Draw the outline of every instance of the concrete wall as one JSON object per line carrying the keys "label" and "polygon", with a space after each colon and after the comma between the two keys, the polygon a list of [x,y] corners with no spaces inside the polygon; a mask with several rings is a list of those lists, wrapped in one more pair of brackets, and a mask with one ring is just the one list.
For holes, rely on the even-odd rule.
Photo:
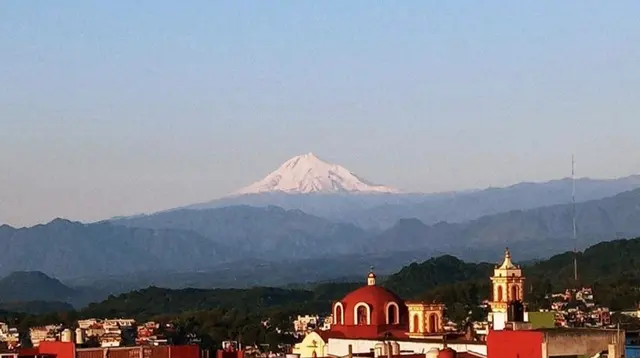
{"label": "concrete wall", "polygon": [[[337,356],[346,356],[348,353],[348,346],[352,344],[352,349],[353,353],[367,353],[374,349],[375,345],[382,342],[381,340],[356,340],[348,339],[330,338],[328,341],[327,354]],[[396,341],[400,346],[401,352],[425,353],[432,348],[443,348],[442,341],[430,341],[425,339],[421,341]],[[447,342],[447,346],[459,352],[471,352],[486,356],[487,354],[487,346],[482,343],[467,344]]]}
{"label": "concrete wall", "polygon": [[624,331],[593,329],[569,329],[563,330],[562,329],[550,331],[544,333],[544,340],[548,357],[561,356],[569,356],[574,355],[591,357],[600,352],[608,350],[608,344],[616,342],[618,357],[610,357],[613,358],[619,358],[624,351]]}
{"label": "concrete wall", "polygon": [[[504,330],[508,321],[508,316],[507,312],[490,312],[489,315],[489,321],[492,322],[492,326],[493,330]],[[529,312],[524,312],[524,322],[529,322]]]}

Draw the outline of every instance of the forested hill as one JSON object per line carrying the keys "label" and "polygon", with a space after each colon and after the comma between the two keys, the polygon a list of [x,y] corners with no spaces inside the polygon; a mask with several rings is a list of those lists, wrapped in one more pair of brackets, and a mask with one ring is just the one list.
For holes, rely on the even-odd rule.
{"label": "forested hill", "polygon": [[[578,283],[574,280],[573,253],[568,252],[531,264],[523,265],[523,272],[527,279],[526,284],[528,300],[534,306],[543,305],[545,294],[579,286],[593,286],[596,302],[614,309],[634,308],[640,301],[640,292],[636,288],[640,283],[640,238],[618,240],[596,244],[577,254],[579,277]],[[488,278],[492,275],[493,263],[466,263],[450,256],[442,256],[419,263],[413,263],[388,278],[385,285],[401,294],[405,298],[433,299],[449,304],[457,302],[471,303],[488,298],[490,282]]]}
{"label": "forested hill", "polygon": [[[83,310],[37,316],[0,312],[0,319],[15,321],[25,330],[27,326],[54,323],[72,324],[78,317],[132,317],[140,320],[151,319],[174,322],[180,328],[179,332],[196,332],[208,344],[216,344],[225,339],[241,337],[244,343],[267,340],[276,345],[285,338],[274,327],[289,327],[292,315],[313,313],[329,314],[332,301],[339,299],[352,290],[365,284],[365,274],[359,282],[325,283],[298,289],[257,287],[249,289],[187,289],[175,290],[153,287],[116,296],[111,296],[103,302],[91,304]],[[640,283],[640,238],[629,240],[619,240],[598,244],[577,255],[581,281],[573,282],[573,253],[564,253],[536,263],[523,265],[528,290],[526,299],[532,310],[549,304],[544,299],[546,293],[559,291],[578,285],[593,286],[596,302],[614,310],[633,307],[640,301],[640,292],[636,288]],[[483,317],[485,313],[477,310],[477,305],[489,296],[491,273],[495,263],[466,263],[448,254],[419,263],[412,263],[380,283],[397,292],[405,299],[426,299],[446,303],[448,318],[458,321],[464,320],[471,308],[473,317]],[[267,318],[273,326],[259,324]]]}
{"label": "forested hill", "polygon": [[[176,290],[153,288],[137,291],[110,298],[100,303],[92,304],[83,312],[88,315],[109,316],[173,314],[190,310],[204,310],[214,308],[234,308],[247,311],[281,309],[303,312],[329,313],[331,301],[338,299],[351,290],[364,284],[364,274],[362,282],[344,283],[327,283],[304,289],[285,289],[267,288],[199,290],[192,289]],[[597,244],[578,254],[580,281],[576,283],[573,279],[573,253],[560,254],[546,260],[523,266],[524,273],[527,278],[527,297],[533,307],[543,304],[545,294],[576,286],[593,286],[598,303],[617,309],[632,307],[640,300],[640,292],[634,289],[640,282],[640,238],[627,240],[619,240]],[[386,279],[382,284],[407,299],[433,299],[448,304],[458,303],[467,304],[477,304],[489,296],[489,278],[496,263],[466,263],[448,254],[419,263],[412,263]]]}

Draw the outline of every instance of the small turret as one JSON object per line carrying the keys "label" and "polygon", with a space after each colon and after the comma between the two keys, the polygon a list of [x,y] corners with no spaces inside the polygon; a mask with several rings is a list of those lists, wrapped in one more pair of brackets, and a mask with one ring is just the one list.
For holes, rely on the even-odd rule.
{"label": "small turret", "polygon": [[499,268],[500,269],[517,269],[518,267],[512,263],[511,256],[509,249],[507,247],[505,250],[504,258],[503,262]]}
{"label": "small turret", "polygon": [[376,285],[376,276],[374,272],[373,271],[373,267],[371,267],[367,278],[367,284],[368,286],[372,286]]}

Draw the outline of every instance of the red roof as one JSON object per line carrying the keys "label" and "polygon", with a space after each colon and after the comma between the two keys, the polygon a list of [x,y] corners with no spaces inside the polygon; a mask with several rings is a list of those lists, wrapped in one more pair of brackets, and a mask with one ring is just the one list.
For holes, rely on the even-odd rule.
{"label": "red roof", "polygon": [[457,358],[480,358],[485,356],[478,354],[471,352],[458,352],[457,354]]}
{"label": "red roof", "polygon": [[314,331],[326,342],[328,342],[328,339],[333,338],[345,338],[345,334],[343,332],[335,331],[324,331],[316,330],[318,331]]}
{"label": "red roof", "polygon": [[367,285],[359,288],[347,294],[341,301],[351,307],[360,302],[364,302],[374,306],[382,306],[389,302],[403,303],[403,300],[391,291],[376,285]]}
{"label": "red roof", "polygon": [[38,355],[40,354],[38,349],[36,348],[19,348],[18,351],[18,355],[21,356],[33,356]]}
{"label": "red roof", "polygon": [[421,353],[410,353],[412,354],[407,354],[393,355],[392,358],[424,358],[425,356],[425,354]]}

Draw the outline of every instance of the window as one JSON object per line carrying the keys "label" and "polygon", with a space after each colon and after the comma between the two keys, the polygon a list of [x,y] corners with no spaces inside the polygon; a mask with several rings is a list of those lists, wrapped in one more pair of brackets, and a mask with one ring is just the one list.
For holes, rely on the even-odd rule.
{"label": "window", "polygon": [[413,316],[413,331],[414,333],[418,333],[420,332],[419,327],[420,329],[420,324],[419,317],[417,314]]}
{"label": "window", "polygon": [[363,305],[362,305],[357,308],[357,324],[360,325],[366,325],[367,323],[367,308]]}
{"label": "window", "polygon": [[389,303],[387,309],[387,324],[398,324],[399,322],[398,306],[394,303]]}
{"label": "window", "polygon": [[429,333],[434,333],[438,331],[438,318],[436,314],[434,313],[432,313],[429,317],[429,324],[428,329]]}
{"label": "window", "polygon": [[343,312],[342,305],[340,304],[336,304],[335,311],[335,323],[338,324],[343,324],[344,321],[343,316]]}

